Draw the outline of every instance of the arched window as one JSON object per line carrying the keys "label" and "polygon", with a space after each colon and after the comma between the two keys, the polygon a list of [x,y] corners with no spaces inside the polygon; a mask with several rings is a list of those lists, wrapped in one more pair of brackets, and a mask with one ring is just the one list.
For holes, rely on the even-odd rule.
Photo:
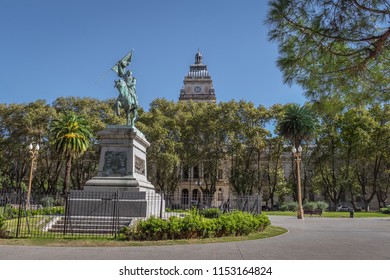
{"label": "arched window", "polygon": [[198,189],[194,189],[192,192],[192,199],[193,201],[198,202],[200,198]]}
{"label": "arched window", "polygon": [[189,193],[188,189],[183,189],[181,192],[181,204],[184,205],[188,205],[189,203]]}

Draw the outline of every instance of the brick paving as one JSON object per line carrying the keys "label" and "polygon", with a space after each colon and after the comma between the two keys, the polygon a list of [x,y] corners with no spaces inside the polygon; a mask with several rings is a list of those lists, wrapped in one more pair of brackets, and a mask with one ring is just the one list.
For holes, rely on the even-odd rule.
{"label": "brick paving", "polygon": [[47,247],[25,246],[12,246],[0,245],[0,259],[23,260],[96,260],[195,260],[261,260],[350,260],[390,260],[390,218],[362,218],[358,219],[342,218],[307,218],[303,220],[299,220],[293,217],[270,216],[273,225],[285,227],[290,231],[283,235],[267,239],[225,243],[161,246],[135,247],[110,247],[106,248],[86,247]]}

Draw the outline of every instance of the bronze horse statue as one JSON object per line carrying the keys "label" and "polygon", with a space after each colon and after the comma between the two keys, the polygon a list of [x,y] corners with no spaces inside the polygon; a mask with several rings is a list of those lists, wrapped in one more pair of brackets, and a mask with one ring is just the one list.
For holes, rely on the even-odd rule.
{"label": "bronze horse statue", "polygon": [[138,100],[135,91],[135,78],[131,76],[127,78],[128,82],[126,82],[122,79],[115,81],[115,88],[117,88],[119,95],[116,102],[114,106],[114,110],[116,115],[120,115],[121,108],[123,108],[126,114],[127,124],[134,129],[134,125],[137,118]]}
{"label": "bronze horse statue", "polygon": [[126,68],[130,63],[132,59],[132,50],[124,57],[114,65],[111,69],[117,74],[120,79],[115,82],[115,88],[117,88],[119,95],[115,104],[114,109],[116,115],[120,115],[121,107],[125,110],[126,114],[127,124],[134,128],[137,117],[138,101],[136,93],[136,78],[132,76],[132,72],[128,70],[126,72]]}

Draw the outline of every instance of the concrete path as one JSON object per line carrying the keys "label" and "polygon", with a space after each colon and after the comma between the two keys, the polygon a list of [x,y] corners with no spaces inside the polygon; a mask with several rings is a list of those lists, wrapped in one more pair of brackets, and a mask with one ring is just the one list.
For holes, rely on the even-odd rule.
{"label": "concrete path", "polygon": [[239,260],[243,259],[250,260],[262,259],[267,260],[310,260],[314,259],[327,260],[354,260],[358,259],[371,260],[390,260],[390,218],[345,219],[327,218],[307,218],[303,220],[298,220],[294,217],[270,216],[273,225],[285,227],[290,231],[281,236],[260,240],[213,244],[136,247],[113,247],[105,248],[87,247],[83,248],[77,247],[66,247],[6,246],[0,244],[0,259],[23,260],[130,260],[157,260],[161,259],[184,260],[211,260],[215,259],[222,260],[226,259]]}

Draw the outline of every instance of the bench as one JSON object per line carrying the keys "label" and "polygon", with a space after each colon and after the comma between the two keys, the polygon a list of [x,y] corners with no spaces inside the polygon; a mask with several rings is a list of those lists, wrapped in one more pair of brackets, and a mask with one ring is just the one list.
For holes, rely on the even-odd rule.
{"label": "bench", "polygon": [[304,209],[304,214],[309,214],[311,218],[313,215],[317,215],[322,216],[322,209],[313,209],[315,210]]}

